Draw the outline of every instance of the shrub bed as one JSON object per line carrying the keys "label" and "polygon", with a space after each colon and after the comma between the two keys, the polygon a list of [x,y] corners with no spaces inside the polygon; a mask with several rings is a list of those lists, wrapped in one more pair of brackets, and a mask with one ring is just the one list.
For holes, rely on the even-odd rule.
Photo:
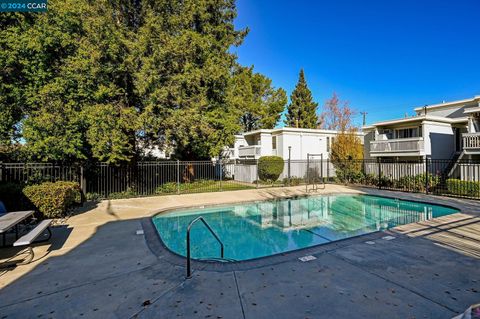
{"label": "shrub bed", "polygon": [[457,179],[448,179],[446,183],[447,183],[447,189],[449,193],[457,195],[468,196],[473,197],[477,197],[479,196],[480,188],[480,182],[470,181],[465,181]]}
{"label": "shrub bed", "polygon": [[258,163],[258,175],[260,180],[264,181],[275,182],[279,177],[282,173],[284,168],[284,161],[282,157],[276,156],[264,156],[259,158]]}
{"label": "shrub bed", "polygon": [[305,179],[300,177],[292,176],[290,180],[289,181],[288,177],[284,178],[282,182],[283,185],[289,185],[290,182],[290,186],[297,186],[305,183]]}
{"label": "shrub bed", "polygon": [[[240,184],[234,181],[224,180],[225,181],[205,180],[197,180],[190,183],[180,183],[179,188],[180,193],[211,192],[223,190],[235,190],[248,189],[253,188],[253,186]],[[166,183],[156,188],[155,194],[159,195],[168,194],[173,194],[177,193],[177,183]]]}
{"label": "shrub bed", "polygon": [[68,210],[74,206],[80,204],[82,201],[82,195],[80,187],[77,183],[60,181],[58,182],[47,182],[37,185],[26,186],[23,190],[24,195],[43,216],[47,218],[56,218],[65,216]]}
{"label": "shrub bed", "polygon": [[[400,178],[394,182],[394,187],[404,189],[409,191],[418,192],[425,192],[425,186],[427,178],[425,174],[420,174],[413,176],[405,176]],[[428,180],[429,190],[432,191],[438,185],[440,181],[440,177],[436,175],[428,174]]]}

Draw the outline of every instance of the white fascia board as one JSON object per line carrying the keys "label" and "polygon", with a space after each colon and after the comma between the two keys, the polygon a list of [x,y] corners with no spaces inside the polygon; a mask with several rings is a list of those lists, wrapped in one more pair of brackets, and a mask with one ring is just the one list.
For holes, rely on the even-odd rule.
{"label": "white fascia board", "polygon": [[372,125],[372,126],[376,127],[381,126],[386,126],[400,124],[406,124],[412,122],[422,122],[429,121],[427,122],[446,123],[450,123],[448,124],[457,123],[461,123],[468,120],[466,119],[468,118],[451,118],[443,117],[428,115],[427,116],[423,115],[422,116],[393,120],[389,121],[379,122]]}
{"label": "white fascia board", "polygon": [[[474,96],[476,97],[466,99],[448,102],[443,103],[439,103],[430,105],[426,105],[427,111],[428,113],[428,110],[439,108],[446,107],[454,106],[473,102],[480,99],[480,96]],[[413,109],[416,111],[421,111],[426,107],[424,106],[420,106],[422,107],[417,107]]]}

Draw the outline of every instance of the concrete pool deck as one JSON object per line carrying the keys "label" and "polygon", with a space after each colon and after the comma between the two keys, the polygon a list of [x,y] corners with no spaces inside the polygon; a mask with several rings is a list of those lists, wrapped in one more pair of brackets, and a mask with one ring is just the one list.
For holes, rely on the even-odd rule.
{"label": "concrete pool deck", "polygon": [[[428,221],[402,226],[387,232],[379,232],[265,259],[246,268],[224,271],[203,270],[197,267],[192,278],[186,281],[184,265],[170,262],[171,253],[156,255],[152,253],[143,235],[137,235],[135,231],[143,229],[142,221],[161,210],[191,206],[208,205],[305,195],[305,187],[277,188],[155,197],[106,201],[80,209],[78,213],[53,229],[52,242],[35,246],[35,262],[0,272],[0,318],[298,318],[450,318],[463,311],[471,304],[480,302],[480,202],[425,195],[328,185],[314,194],[331,193],[368,193],[454,206],[463,212]],[[2,247],[0,254],[2,260],[11,257],[17,250]],[[307,254],[315,256],[315,260],[301,263],[297,258]],[[393,240],[381,239],[388,234],[394,236]]]}

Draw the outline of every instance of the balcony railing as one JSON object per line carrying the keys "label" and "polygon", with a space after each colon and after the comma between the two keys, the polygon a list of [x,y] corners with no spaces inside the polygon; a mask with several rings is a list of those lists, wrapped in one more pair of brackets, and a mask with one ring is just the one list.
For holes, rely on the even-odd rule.
{"label": "balcony railing", "polygon": [[418,137],[416,138],[409,138],[395,139],[376,141],[371,141],[371,153],[395,153],[418,152],[424,152],[424,141],[422,137]]}
{"label": "balcony railing", "polygon": [[468,150],[469,149],[480,149],[480,133],[463,133],[462,136],[463,148]]}
{"label": "balcony railing", "polygon": [[259,157],[261,154],[261,146],[255,145],[253,146],[245,146],[239,147],[239,157]]}

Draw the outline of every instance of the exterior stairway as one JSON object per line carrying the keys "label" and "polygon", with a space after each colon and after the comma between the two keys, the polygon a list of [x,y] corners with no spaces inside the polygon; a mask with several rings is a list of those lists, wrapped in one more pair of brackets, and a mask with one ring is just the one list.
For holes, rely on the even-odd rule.
{"label": "exterior stairway", "polygon": [[444,172],[445,173],[441,175],[446,175],[447,178],[452,175],[455,170],[457,166],[459,161],[462,159],[465,154],[465,151],[461,151],[463,152],[455,152],[454,154],[445,168]]}
{"label": "exterior stairway", "polygon": [[452,156],[451,158],[445,166],[440,175],[440,179],[436,189],[437,194],[445,192],[447,192],[448,188],[447,185],[447,181],[451,176],[455,170],[457,166],[459,161],[464,155],[464,151],[460,152],[455,152]]}

